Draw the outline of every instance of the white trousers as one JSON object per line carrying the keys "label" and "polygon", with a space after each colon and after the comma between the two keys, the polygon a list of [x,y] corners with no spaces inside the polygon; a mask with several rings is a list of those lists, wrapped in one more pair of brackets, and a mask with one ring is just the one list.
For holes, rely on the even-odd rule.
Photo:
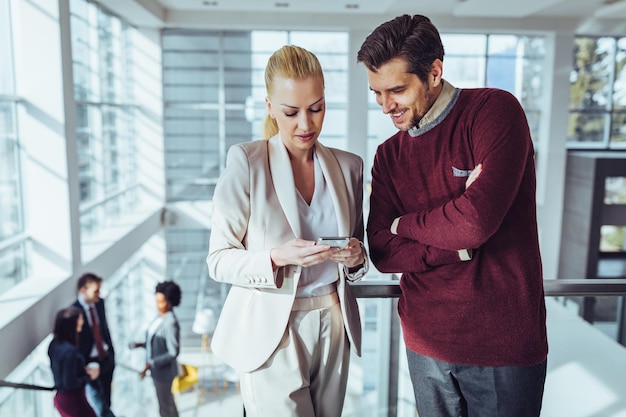
{"label": "white trousers", "polygon": [[297,300],[280,344],[270,358],[258,370],[241,374],[241,393],[247,417],[341,417],[346,389],[350,356],[349,342],[344,327],[340,305],[334,292],[330,306],[328,300],[329,295],[312,299]]}

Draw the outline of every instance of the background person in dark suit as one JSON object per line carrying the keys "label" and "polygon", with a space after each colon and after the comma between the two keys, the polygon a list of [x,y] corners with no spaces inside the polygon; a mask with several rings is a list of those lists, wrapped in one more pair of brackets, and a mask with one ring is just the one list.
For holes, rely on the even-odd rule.
{"label": "background person in dark suit", "polygon": [[[102,278],[92,273],[85,273],[78,280],[77,284],[78,294],[77,299],[73,305],[79,308],[84,312],[85,322],[82,330],[79,334],[79,350],[86,363],[97,362],[100,366],[100,376],[88,384],[86,390],[88,399],[100,417],[115,417],[110,409],[111,403],[111,385],[115,364],[114,351],[106,318],[104,300],[100,298],[100,289],[102,282]],[[94,325],[94,317],[96,322]]]}

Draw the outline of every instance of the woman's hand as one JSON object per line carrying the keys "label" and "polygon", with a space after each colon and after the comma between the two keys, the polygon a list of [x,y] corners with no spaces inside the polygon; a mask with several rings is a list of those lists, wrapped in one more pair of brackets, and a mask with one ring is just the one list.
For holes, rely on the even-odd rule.
{"label": "woman's hand", "polygon": [[98,378],[100,371],[99,367],[94,367],[86,366],[85,369],[86,372],[89,376],[92,381]]}
{"label": "woman's hand", "polygon": [[354,266],[362,265],[365,261],[363,250],[358,239],[353,237],[349,239],[351,240],[346,247],[340,250],[334,249],[333,254],[330,258],[333,261],[342,264],[349,268],[356,267]]}
{"label": "woman's hand", "polygon": [[140,379],[144,379],[147,374],[147,373],[150,368],[150,364],[148,363],[147,362],[144,368],[140,373],[139,375]]}
{"label": "woman's hand", "polygon": [[298,265],[306,267],[318,264],[329,259],[337,250],[327,245],[316,245],[316,241],[310,241],[296,238],[270,250],[271,261],[275,268],[287,265]]}

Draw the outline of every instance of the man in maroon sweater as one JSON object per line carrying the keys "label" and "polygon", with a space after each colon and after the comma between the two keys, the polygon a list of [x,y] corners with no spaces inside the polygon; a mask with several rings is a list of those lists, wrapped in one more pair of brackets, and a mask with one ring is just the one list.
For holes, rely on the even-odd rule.
{"label": "man in maroon sweater", "polygon": [[367,232],[371,259],[381,272],[402,273],[400,284],[402,291],[398,308],[403,330],[418,414],[424,417],[536,417],[540,414],[546,370],[547,344],[542,273],[536,218],[534,151],[525,114],[516,98],[505,91],[494,89],[457,89],[442,79],[444,49],[438,31],[427,17],[403,15],[383,24],[367,37],[358,53],[358,61],[365,64],[371,89],[385,114],[389,114],[399,132],[378,147],[372,170],[372,188]]}

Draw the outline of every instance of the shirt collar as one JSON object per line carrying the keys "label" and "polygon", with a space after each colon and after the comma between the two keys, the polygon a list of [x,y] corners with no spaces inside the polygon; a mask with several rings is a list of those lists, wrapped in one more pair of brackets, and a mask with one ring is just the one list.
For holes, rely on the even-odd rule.
{"label": "shirt collar", "polygon": [[411,136],[417,136],[419,129],[437,119],[444,111],[453,99],[456,91],[456,88],[448,82],[442,79],[442,90],[429,110],[422,118],[418,124],[418,126],[412,128],[408,131]]}
{"label": "shirt collar", "polygon": [[79,303],[83,308],[83,309],[87,311],[90,308],[91,304],[89,304],[86,302],[82,293],[78,293],[78,294],[77,298]]}

